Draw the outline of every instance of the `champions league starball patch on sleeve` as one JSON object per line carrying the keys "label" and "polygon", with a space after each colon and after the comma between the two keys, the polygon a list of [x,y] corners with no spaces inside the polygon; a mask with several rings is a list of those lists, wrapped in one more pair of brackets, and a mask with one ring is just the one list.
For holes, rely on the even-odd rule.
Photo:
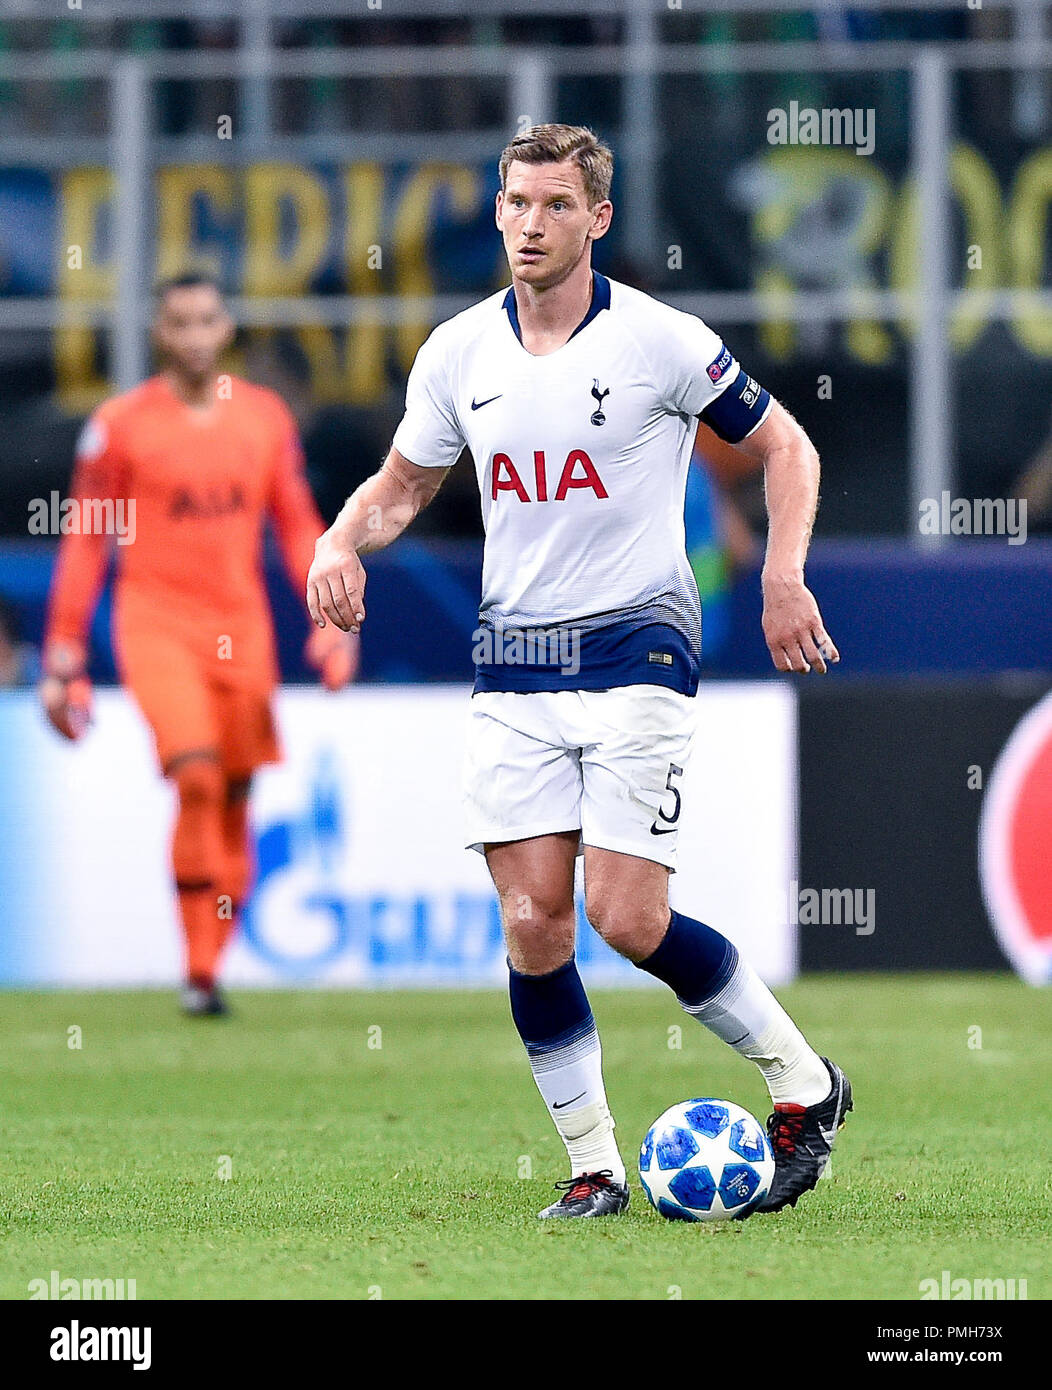
{"label": "champions league starball patch on sleeve", "polygon": [[720,352],[707,368],[707,375],[714,384],[721,381],[734,360],[730,350],[721,343]]}

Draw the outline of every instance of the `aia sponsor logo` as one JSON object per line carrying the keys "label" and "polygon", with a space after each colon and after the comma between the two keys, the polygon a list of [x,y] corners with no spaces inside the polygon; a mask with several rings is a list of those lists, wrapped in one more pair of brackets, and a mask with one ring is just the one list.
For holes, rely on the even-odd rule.
{"label": "aia sponsor logo", "polygon": [[495,502],[500,492],[513,492],[521,502],[563,502],[571,490],[590,489],[598,499],[607,499],[608,493],[593,462],[585,450],[575,449],[570,451],[561,467],[554,489],[550,494],[549,473],[545,452],[540,450],[533,451],[532,470],[524,464],[520,469],[506,452],[494,452],[491,464],[491,498]]}
{"label": "aia sponsor logo", "polygon": [[987,786],[979,828],[979,864],[982,889],[990,919],[1004,951],[1019,974],[1031,984],[1052,984],[1052,855],[1048,852],[1052,821],[1052,691],[1024,716],[1009,738],[996,763]]}
{"label": "aia sponsor logo", "polygon": [[213,487],[197,492],[184,488],[177,489],[173,495],[168,512],[170,519],[182,519],[186,518],[201,519],[222,517],[244,511],[247,504],[243,487],[238,483],[233,483],[226,487]]}

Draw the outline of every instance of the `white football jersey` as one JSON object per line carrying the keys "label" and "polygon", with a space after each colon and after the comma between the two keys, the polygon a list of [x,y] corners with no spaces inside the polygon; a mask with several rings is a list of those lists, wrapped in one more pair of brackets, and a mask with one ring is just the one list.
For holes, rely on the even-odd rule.
{"label": "white football jersey", "polygon": [[513,290],[503,290],[438,326],[420,349],[408,380],[405,415],[394,437],[394,446],[415,465],[448,468],[467,446],[476,469],[486,532],[480,621],[496,632],[573,626],[582,630],[666,626],[681,634],[696,657],[700,649],[700,609],[696,585],[686,556],[683,518],[685,485],[699,416],[736,383],[736,413],[725,437],[743,437],[765,419],[770,398],[743,372],[718,335],[697,318],[595,273],[592,307],[566,344],[548,355],[531,355],[520,342]]}

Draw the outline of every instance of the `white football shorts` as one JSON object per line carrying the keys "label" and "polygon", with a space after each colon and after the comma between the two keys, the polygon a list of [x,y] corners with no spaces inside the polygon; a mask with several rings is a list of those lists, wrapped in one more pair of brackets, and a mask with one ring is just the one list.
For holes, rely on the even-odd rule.
{"label": "white football shorts", "polygon": [[472,696],[464,784],[467,847],[483,852],[484,845],[579,830],[580,843],[656,861],[674,870],[681,808],[681,786],[697,715],[696,699],[659,686],[643,684],[596,691],[524,692],[481,692]]}

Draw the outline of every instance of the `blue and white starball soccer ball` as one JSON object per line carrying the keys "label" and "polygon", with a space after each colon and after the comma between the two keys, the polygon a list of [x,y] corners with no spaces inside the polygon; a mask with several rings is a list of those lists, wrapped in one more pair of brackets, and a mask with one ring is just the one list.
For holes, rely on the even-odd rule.
{"label": "blue and white starball soccer ball", "polygon": [[733,1102],[711,1098],[686,1100],[669,1108],[653,1123],[640,1148],[639,1171],[643,1189],[654,1208],[667,1219],[699,1222],[746,1218],[767,1195],[775,1173],[775,1162],[766,1132],[753,1115]]}

